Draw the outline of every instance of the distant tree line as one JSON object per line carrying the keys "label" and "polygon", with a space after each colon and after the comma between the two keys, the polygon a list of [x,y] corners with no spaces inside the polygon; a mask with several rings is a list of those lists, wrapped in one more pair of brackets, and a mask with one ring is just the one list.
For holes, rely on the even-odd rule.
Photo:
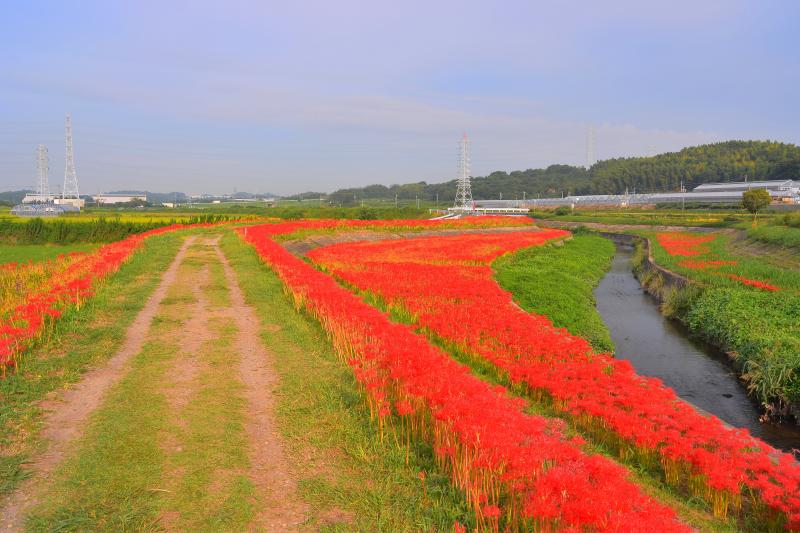
{"label": "distant tree line", "polygon": [[593,191],[600,193],[617,193],[635,188],[639,191],[660,191],[679,190],[681,182],[689,189],[703,183],[748,180],[800,179],[800,147],[790,144],[768,141],[729,141],[721,143],[686,148],[678,152],[667,153],[652,157],[610,159],[599,162],[590,169]]}
{"label": "distant tree line", "polygon": [[[800,146],[770,141],[729,141],[687,148],[676,152],[649,157],[616,158],[598,162],[589,169],[567,165],[552,165],[544,169],[532,169],[511,172],[497,171],[483,177],[473,177],[472,182],[473,197],[479,199],[511,199],[556,197],[571,194],[618,194],[626,192],[657,192],[678,191],[682,183],[688,190],[702,183],[747,180],[800,179]],[[423,182],[390,185],[370,185],[365,187],[340,189],[332,193],[308,192],[289,197],[298,200],[322,199],[336,205],[354,205],[364,199],[413,200],[417,198],[429,202],[451,203],[455,198],[456,179],[443,183],[431,184]]]}

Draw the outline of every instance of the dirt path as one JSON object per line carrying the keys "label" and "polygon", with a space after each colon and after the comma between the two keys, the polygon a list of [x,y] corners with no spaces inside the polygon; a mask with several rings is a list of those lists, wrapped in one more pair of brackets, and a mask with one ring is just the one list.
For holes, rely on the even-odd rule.
{"label": "dirt path", "polygon": [[273,413],[275,401],[273,391],[276,387],[277,377],[259,336],[260,324],[254,308],[246,304],[233,269],[219,247],[215,242],[216,253],[223,266],[230,297],[230,311],[238,330],[234,346],[240,357],[238,372],[239,378],[245,386],[244,395],[248,403],[245,428],[249,438],[250,477],[260,494],[262,505],[254,527],[268,531],[285,531],[297,529],[305,520],[307,509],[297,496],[296,481],[288,465],[281,440],[277,432]]}
{"label": "dirt path", "polygon": [[176,256],[164,274],[159,284],[127,331],[122,347],[105,365],[89,372],[72,388],[42,403],[41,407],[46,411],[41,434],[46,443],[46,448],[30,465],[30,476],[11,494],[7,497],[0,508],[3,526],[9,531],[21,531],[27,510],[38,503],[37,495],[42,485],[46,484],[56,466],[62,461],[73,442],[81,435],[91,414],[99,407],[106,393],[124,374],[126,366],[130,359],[141,351],[146,333],[169,287],[175,280],[178,268],[195,237],[189,237],[184,242]]}
{"label": "dirt path", "polygon": [[[173,350],[167,362],[151,382],[155,393],[166,401],[168,421],[167,430],[148,437],[164,451],[164,471],[153,486],[164,493],[156,523],[168,530],[180,530],[192,525],[199,525],[207,515],[212,515],[238,478],[247,478],[253,487],[253,516],[239,526],[250,531],[291,531],[302,529],[310,510],[298,495],[297,478],[287,458],[275,421],[275,395],[278,379],[261,339],[262,324],[254,308],[246,303],[235,273],[218,244],[219,238],[187,238],[149,299],[128,330],[121,348],[105,365],[90,372],[71,389],[45,402],[42,436],[48,448],[31,464],[31,476],[2,503],[0,529],[7,531],[22,531],[28,513],[41,503],[52,504],[51,486],[67,486],[67,492],[82,490],[54,473],[67,457],[95,452],[95,441],[75,446],[86,432],[93,412],[106,410],[111,388],[142,370],[141,358],[151,358],[153,350]],[[188,506],[181,500],[198,469],[212,473],[206,484],[196,486],[199,505]],[[214,449],[243,456],[241,464],[222,464]],[[230,411],[213,409],[225,402],[226,396],[242,398]],[[239,432],[218,431],[229,419],[241,424]],[[71,496],[61,494],[55,502],[69,513]],[[126,460],[112,455],[110,462]],[[96,519],[103,520],[102,510]]]}

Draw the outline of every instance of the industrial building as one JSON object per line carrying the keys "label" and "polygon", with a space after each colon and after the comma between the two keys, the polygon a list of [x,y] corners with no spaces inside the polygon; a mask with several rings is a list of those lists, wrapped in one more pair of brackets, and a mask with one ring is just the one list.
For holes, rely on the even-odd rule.
{"label": "industrial building", "polygon": [[147,196],[144,194],[100,194],[93,197],[93,200],[99,205],[108,205],[121,204],[139,201],[147,202]]}
{"label": "industrial building", "polygon": [[[717,192],[741,192],[752,189],[766,189],[772,193],[779,193],[788,197],[792,196],[796,197],[800,192],[800,181],[786,180],[773,180],[769,181],[757,181],[710,183],[702,184],[692,190],[696,193]],[[778,196],[779,194],[773,195]]]}
{"label": "industrial building", "polygon": [[800,204],[800,181],[790,180],[775,180],[769,181],[714,183],[700,185],[690,192],[680,192],[641,194],[597,195],[586,195],[582,196],[572,195],[559,198],[552,198],[517,200],[475,200],[475,209],[489,212],[509,208],[524,209],[549,208],[563,206],[578,208],[583,206],[608,207],[623,207],[631,205],[649,205],[671,203],[681,203],[706,204],[713,203],[736,204],[740,203],[744,192],[753,189],[764,189],[768,191],[774,203],[791,204]]}
{"label": "industrial building", "polygon": [[23,217],[56,217],[68,212],[79,212],[80,209],[71,205],[59,205],[52,203],[29,203],[14,206],[11,210],[12,215]]}
{"label": "industrial building", "polygon": [[49,159],[47,147],[41,143],[37,148],[37,189],[35,193],[29,193],[23,198],[22,203],[13,207],[11,213],[18,216],[29,217],[49,217],[58,216],[66,212],[80,211],[84,206],[85,202],[79,195],[77,178],[74,161],[71,116],[67,114],[65,120],[65,175],[61,195],[51,194],[49,184]]}

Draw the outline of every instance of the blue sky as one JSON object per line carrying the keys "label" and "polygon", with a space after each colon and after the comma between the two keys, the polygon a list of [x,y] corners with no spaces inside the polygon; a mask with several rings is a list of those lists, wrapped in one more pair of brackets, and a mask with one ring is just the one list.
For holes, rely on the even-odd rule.
{"label": "blue sky", "polygon": [[464,130],[472,139],[472,173],[534,168],[554,163],[584,164],[586,123],[596,124],[596,158],[647,154],[734,138],[800,142],[800,3],[791,1],[681,0],[664,1],[379,2],[103,1],[51,2],[2,0],[0,22],[0,190],[33,185],[37,143],[49,145],[52,188],[63,180],[63,115],[72,112],[76,163],[82,191],[98,192],[124,188],[218,193],[242,190],[283,194],[369,184],[446,180],[455,176],[458,139]]}

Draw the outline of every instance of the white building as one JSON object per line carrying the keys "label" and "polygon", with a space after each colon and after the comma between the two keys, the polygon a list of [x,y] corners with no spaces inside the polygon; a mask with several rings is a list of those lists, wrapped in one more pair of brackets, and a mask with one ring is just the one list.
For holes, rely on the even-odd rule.
{"label": "white building", "polygon": [[51,194],[45,195],[34,193],[27,193],[22,201],[23,204],[36,203],[52,203],[57,196]]}
{"label": "white building", "polygon": [[67,206],[72,206],[81,209],[85,207],[85,200],[80,198],[54,198],[54,204],[58,205]]}
{"label": "white building", "polygon": [[147,197],[146,194],[132,194],[128,195],[122,194],[100,194],[93,197],[94,201],[99,205],[110,205],[127,203],[137,201],[147,201]]}

